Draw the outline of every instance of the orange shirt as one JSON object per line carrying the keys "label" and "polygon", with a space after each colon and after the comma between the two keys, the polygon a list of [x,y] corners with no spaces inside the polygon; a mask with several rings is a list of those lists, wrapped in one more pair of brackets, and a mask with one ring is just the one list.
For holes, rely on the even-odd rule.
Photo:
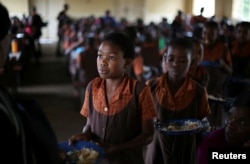
{"label": "orange shirt", "polygon": [[136,56],[132,62],[133,70],[134,70],[134,74],[138,76],[141,75],[142,75],[144,70],[143,69],[143,59],[139,54],[137,57]]}
{"label": "orange shirt", "polygon": [[[123,80],[119,87],[116,89],[115,93],[108,104],[107,104],[105,96],[105,80],[99,77],[92,80],[92,93],[93,105],[95,109],[99,112],[104,115],[114,115],[117,113],[121,112],[125,106],[129,103],[133,96],[135,89],[136,84],[136,80],[130,78],[126,75]],[[156,116],[156,111],[154,107],[153,100],[150,90],[149,86],[145,86],[139,94],[138,100],[139,102],[139,108],[141,115],[142,120],[146,120],[151,119]],[[83,106],[80,112],[83,116],[88,117],[88,109],[87,109],[89,102],[89,93],[87,88],[86,92]]]}
{"label": "orange shirt", "polygon": [[242,57],[246,57],[250,56],[250,41],[249,41],[245,44],[244,45],[240,45],[239,42],[235,41],[232,43],[232,55],[235,56]]}
{"label": "orange shirt", "polygon": [[[171,95],[167,82],[167,74],[164,74],[156,79],[156,87],[153,94],[154,94],[159,104],[161,104],[165,109],[173,111],[178,111],[185,110],[188,105],[198,97],[195,97],[196,85],[197,85],[195,81],[193,80],[188,76],[187,77],[184,83],[179,89],[174,96]],[[200,105],[198,111],[199,111],[198,115],[200,118],[204,118],[210,114],[210,106],[209,108],[207,93],[205,87],[203,87],[203,91],[204,91],[202,96]]]}
{"label": "orange shirt", "polygon": [[230,52],[226,45],[224,43],[218,42],[216,43],[212,46],[212,47],[208,45],[204,44],[203,43],[204,49],[204,56],[203,60],[208,61],[213,61],[211,62],[219,61],[221,59],[225,61],[225,63],[229,65],[230,66],[232,65],[231,56]]}
{"label": "orange shirt", "polygon": [[208,83],[209,79],[209,75],[207,71],[206,72],[205,68],[199,65],[198,67],[194,69],[195,68],[190,68],[189,73],[192,78],[200,84],[206,87]]}

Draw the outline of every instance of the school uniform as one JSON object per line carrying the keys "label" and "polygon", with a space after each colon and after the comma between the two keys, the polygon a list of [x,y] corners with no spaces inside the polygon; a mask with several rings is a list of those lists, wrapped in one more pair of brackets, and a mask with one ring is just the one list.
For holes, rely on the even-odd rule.
{"label": "school uniform", "polygon": [[[116,90],[114,95],[111,99],[109,103],[106,101],[105,92],[105,80],[98,77],[91,81],[87,88],[85,99],[83,106],[80,113],[84,116],[89,118],[94,140],[99,140],[113,144],[125,143],[131,140],[140,134],[142,130],[141,121],[151,119],[155,117],[156,113],[153,102],[149,87],[142,83],[130,78],[126,74],[120,86]],[[143,148],[139,146],[139,148],[132,150],[119,153],[102,161],[101,163],[110,163],[125,164],[129,163],[134,164],[144,163],[143,160]]]}
{"label": "school uniform", "polygon": [[232,44],[232,75],[227,81],[225,91],[226,89],[226,96],[230,97],[234,97],[236,96],[243,91],[249,89],[250,83],[250,82],[246,83],[242,82],[241,80],[249,79],[250,77],[250,48],[249,50],[250,45],[250,41],[247,42],[247,43],[240,45],[238,41],[234,41]]}
{"label": "school uniform", "polygon": [[[224,71],[220,66],[220,61],[221,59],[224,60],[227,65],[231,66],[232,64],[232,62],[229,50],[225,45],[224,43],[220,42],[216,42],[212,47],[205,44],[204,45],[204,56],[203,60],[201,64],[208,72],[209,76],[209,80],[208,84],[207,89],[208,94],[212,94],[215,95],[219,94],[222,95],[223,91],[223,84],[226,77],[226,73]],[[204,66],[204,62],[208,62],[212,63],[207,65],[205,64]]]}
{"label": "school uniform", "polygon": [[90,81],[96,77],[100,76],[99,75],[97,69],[97,62],[96,62],[98,51],[96,48],[91,47],[91,48],[86,49],[85,51],[80,54],[80,67],[79,80],[81,84],[81,86],[85,88]]}
{"label": "school uniform", "polygon": [[[210,113],[207,96],[206,89],[193,80],[188,76],[183,84],[174,96],[171,95],[167,81],[167,74],[165,74],[149,82],[153,96],[157,111],[157,118],[161,121],[172,119],[183,119],[187,118],[194,119],[201,119],[209,115]],[[157,130],[155,130],[153,141],[148,145],[145,157],[145,164],[154,164],[158,163],[165,164],[196,164],[196,135],[171,136],[162,133]]]}
{"label": "school uniform", "polygon": [[[209,79],[209,76],[207,71],[203,67],[199,65],[196,69],[194,74],[190,74],[191,77],[197,82],[203,86],[204,86],[206,87],[208,83]],[[192,72],[190,71],[189,71],[190,73]]]}
{"label": "school uniform", "polygon": [[[229,66],[233,65],[232,64],[231,57],[229,50],[224,43],[218,41],[212,46],[211,46],[204,44],[204,56],[203,60],[201,64],[209,74],[209,79],[207,87],[207,92],[212,95],[219,96],[217,95],[224,97],[224,86],[226,78],[229,76],[221,66],[220,61],[221,60],[222,60]],[[222,118],[223,116],[224,104],[214,103],[215,102],[210,102],[210,107],[212,111],[211,115],[208,118],[209,121],[211,126],[216,128],[222,126],[224,121]],[[205,63],[210,63],[208,64]]]}

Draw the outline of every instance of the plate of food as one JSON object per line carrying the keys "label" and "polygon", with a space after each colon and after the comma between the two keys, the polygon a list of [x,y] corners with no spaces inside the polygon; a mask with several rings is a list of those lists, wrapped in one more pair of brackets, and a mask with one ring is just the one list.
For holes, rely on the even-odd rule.
{"label": "plate of food", "polygon": [[79,141],[72,145],[68,145],[68,142],[62,142],[58,144],[59,150],[59,154],[61,158],[63,164],[95,164],[99,162],[104,156],[104,149],[92,142]]}
{"label": "plate of food", "polygon": [[195,119],[178,119],[176,120],[169,120],[161,122],[160,122],[154,127],[157,129],[161,132],[167,135],[182,135],[191,134],[195,134],[201,131],[206,128],[207,124],[208,123],[201,120]]}

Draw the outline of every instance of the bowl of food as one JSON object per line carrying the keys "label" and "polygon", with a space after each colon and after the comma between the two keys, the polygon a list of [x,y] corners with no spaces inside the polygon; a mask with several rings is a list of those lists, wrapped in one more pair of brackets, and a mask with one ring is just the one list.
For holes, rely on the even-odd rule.
{"label": "bowl of food", "polygon": [[92,142],[78,141],[80,142],[77,142],[72,145],[68,145],[68,142],[62,142],[58,144],[59,150],[59,154],[61,158],[63,164],[95,164],[99,162],[104,156],[104,149]]}
{"label": "bowl of food", "polygon": [[157,129],[161,132],[167,135],[182,135],[191,134],[195,134],[199,132],[207,126],[206,123],[201,120],[195,119],[178,119],[174,120],[168,120],[161,122],[160,122],[154,127]]}

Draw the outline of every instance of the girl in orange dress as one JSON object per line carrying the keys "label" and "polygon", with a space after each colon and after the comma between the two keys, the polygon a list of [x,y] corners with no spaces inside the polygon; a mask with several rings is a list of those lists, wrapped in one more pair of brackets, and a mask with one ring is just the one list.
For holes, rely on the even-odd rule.
{"label": "girl in orange dress", "polygon": [[100,45],[98,50],[97,67],[100,77],[96,78],[89,83],[87,87],[83,106],[80,112],[87,120],[81,133],[73,135],[69,140],[69,144],[72,144],[77,141],[82,140],[93,141],[105,149],[105,158],[99,163],[124,164],[132,163],[137,164],[143,164],[143,147],[152,141],[153,132],[153,119],[156,115],[152,97],[149,87],[143,83],[129,77],[126,73],[126,67],[131,63],[134,53],[134,49],[133,42],[121,33],[111,33],[106,36]]}

